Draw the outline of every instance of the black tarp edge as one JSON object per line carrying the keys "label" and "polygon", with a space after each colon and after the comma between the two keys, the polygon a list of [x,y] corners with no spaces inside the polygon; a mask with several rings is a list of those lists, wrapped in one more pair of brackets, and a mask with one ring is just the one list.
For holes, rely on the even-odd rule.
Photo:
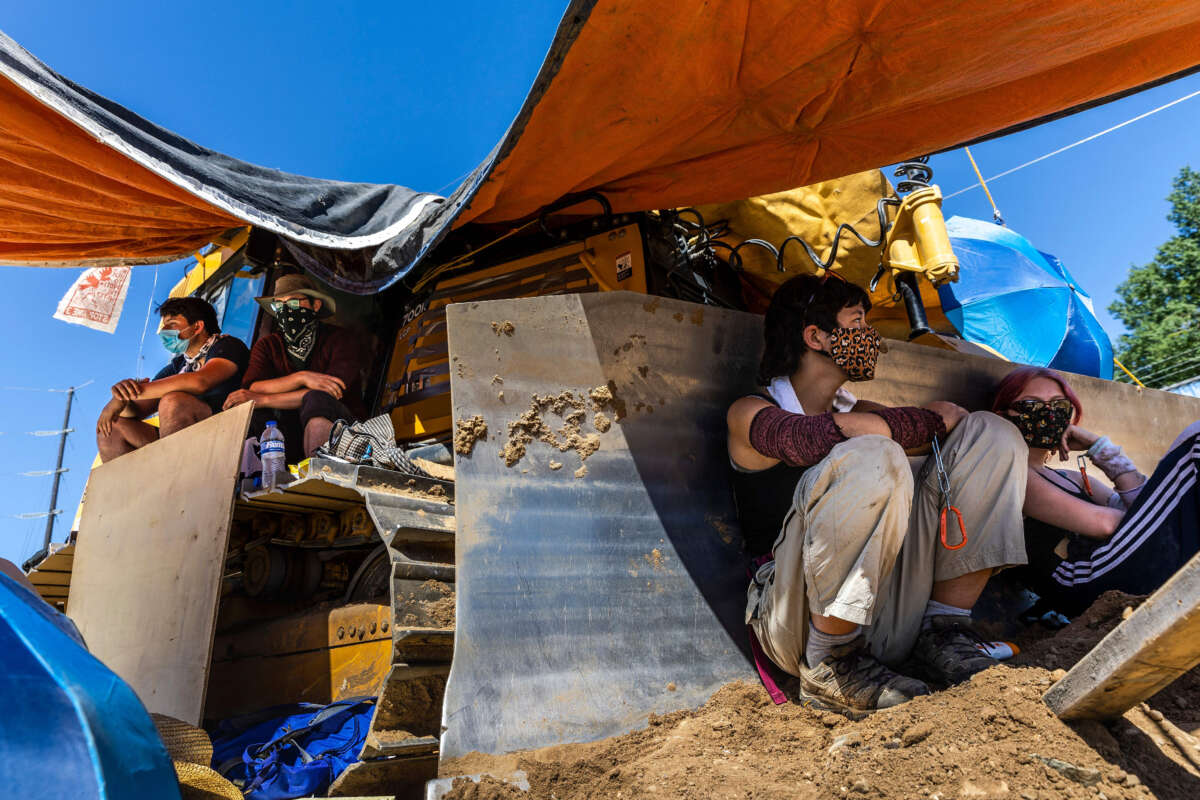
{"label": "black tarp edge", "polygon": [[[9,37],[0,31],[0,73],[40,102],[114,150],[215,207],[250,224],[281,235],[304,267],[334,288],[358,294],[376,293],[394,284],[416,267],[445,237],[498,162],[512,150],[595,5],[596,0],[576,0],[567,7],[538,74],[518,113],[497,145],[447,199],[393,185],[350,183],[310,178],[254,165],[204,148],[55,73]],[[111,258],[74,260],[69,266],[164,263],[188,254],[180,253],[171,256],[129,259]],[[345,206],[343,216],[328,214],[337,205]],[[42,266],[69,265],[62,261],[45,261]]]}
{"label": "black tarp edge", "polygon": [[383,244],[417,223],[428,206],[443,201],[439,196],[394,185],[355,183],[311,178],[255,165],[204,148],[53,72],[5,34],[0,31],[0,72],[32,97],[113,150],[209,204],[251,224],[313,245],[335,248],[360,248]]}

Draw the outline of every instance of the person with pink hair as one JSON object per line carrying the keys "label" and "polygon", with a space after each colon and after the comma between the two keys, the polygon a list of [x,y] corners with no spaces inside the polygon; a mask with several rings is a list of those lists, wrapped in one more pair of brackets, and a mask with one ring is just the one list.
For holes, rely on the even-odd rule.
{"label": "person with pink hair", "polygon": [[[1197,486],[1197,472],[1200,465],[1200,421],[1191,425],[1177,438],[1149,478],[1142,474],[1116,443],[1079,426],[1084,411],[1078,397],[1062,374],[1046,368],[1020,367],[1004,378],[996,389],[991,410],[1015,423],[1029,447],[1028,476],[1024,508],[1028,567],[1023,568],[1028,585],[1050,607],[1070,617],[1082,612],[1105,590],[1116,589],[1134,594],[1149,594],[1159,587],[1200,550],[1200,490]],[[1087,472],[1052,467],[1052,455],[1066,463],[1075,452],[1110,479],[1113,489],[1088,477]]]}

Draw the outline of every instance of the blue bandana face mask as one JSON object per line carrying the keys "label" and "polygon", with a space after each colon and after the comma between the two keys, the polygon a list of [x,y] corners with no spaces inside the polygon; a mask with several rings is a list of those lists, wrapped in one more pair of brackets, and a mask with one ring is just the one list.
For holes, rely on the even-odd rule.
{"label": "blue bandana face mask", "polygon": [[168,352],[174,355],[182,354],[186,351],[189,344],[189,340],[180,338],[179,331],[173,330],[163,330],[158,333],[163,346]]}

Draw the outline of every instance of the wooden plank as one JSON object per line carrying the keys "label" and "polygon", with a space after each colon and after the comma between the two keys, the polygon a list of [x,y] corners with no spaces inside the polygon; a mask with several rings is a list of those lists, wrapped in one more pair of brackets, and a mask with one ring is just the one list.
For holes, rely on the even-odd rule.
{"label": "wooden plank", "polygon": [[1199,553],[1152,595],[1126,620],[1116,627],[1045,694],[1044,700],[1062,719],[1096,718],[1101,719],[1116,717],[1151,696],[1200,663],[1200,557]]}
{"label": "wooden plank", "polygon": [[71,582],[71,572],[48,571],[38,570],[31,573],[27,576],[32,584],[36,587],[51,586],[68,587]]}
{"label": "wooden plank", "polygon": [[232,517],[235,482],[252,407],[248,402],[92,470],[80,525],[68,609],[93,654],[130,684],[148,709],[198,725],[201,719],[224,561]]}

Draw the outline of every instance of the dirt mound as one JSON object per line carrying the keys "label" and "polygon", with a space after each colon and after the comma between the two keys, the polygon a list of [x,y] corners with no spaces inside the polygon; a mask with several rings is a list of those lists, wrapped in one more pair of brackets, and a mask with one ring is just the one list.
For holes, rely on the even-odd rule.
{"label": "dirt mound", "polygon": [[1040,699],[1053,680],[1050,669],[1070,667],[1141,601],[1113,591],[1071,625],[1057,632],[1034,628],[1020,640],[1024,650],[1015,662],[990,669],[965,684],[856,721],[792,704],[775,707],[759,684],[735,683],[723,687],[700,709],[651,718],[646,729],[594,743],[564,745],[500,757],[473,754],[441,765],[442,776],[488,773],[506,778],[523,769],[531,787],[528,794],[500,781],[457,782],[447,799],[506,800],[523,797],[575,799],[665,797],[696,798],[1006,798],[1028,800],[1059,798],[1151,798],[1189,800],[1200,795],[1200,748],[1167,717],[1184,721],[1197,710],[1200,670],[1193,671],[1150,701],[1112,722],[1062,723]]}
{"label": "dirt mound", "polygon": [[[1070,668],[1145,600],[1144,596],[1129,595],[1118,591],[1109,591],[1102,595],[1086,612],[1075,619],[1066,627],[1056,632],[1031,630],[1025,641],[1021,642],[1023,651],[1013,660],[1013,664],[1027,664],[1041,666],[1052,670]],[[1200,667],[1184,675],[1146,702],[1148,706],[1159,711],[1179,727],[1190,732],[1200,731]]]}

